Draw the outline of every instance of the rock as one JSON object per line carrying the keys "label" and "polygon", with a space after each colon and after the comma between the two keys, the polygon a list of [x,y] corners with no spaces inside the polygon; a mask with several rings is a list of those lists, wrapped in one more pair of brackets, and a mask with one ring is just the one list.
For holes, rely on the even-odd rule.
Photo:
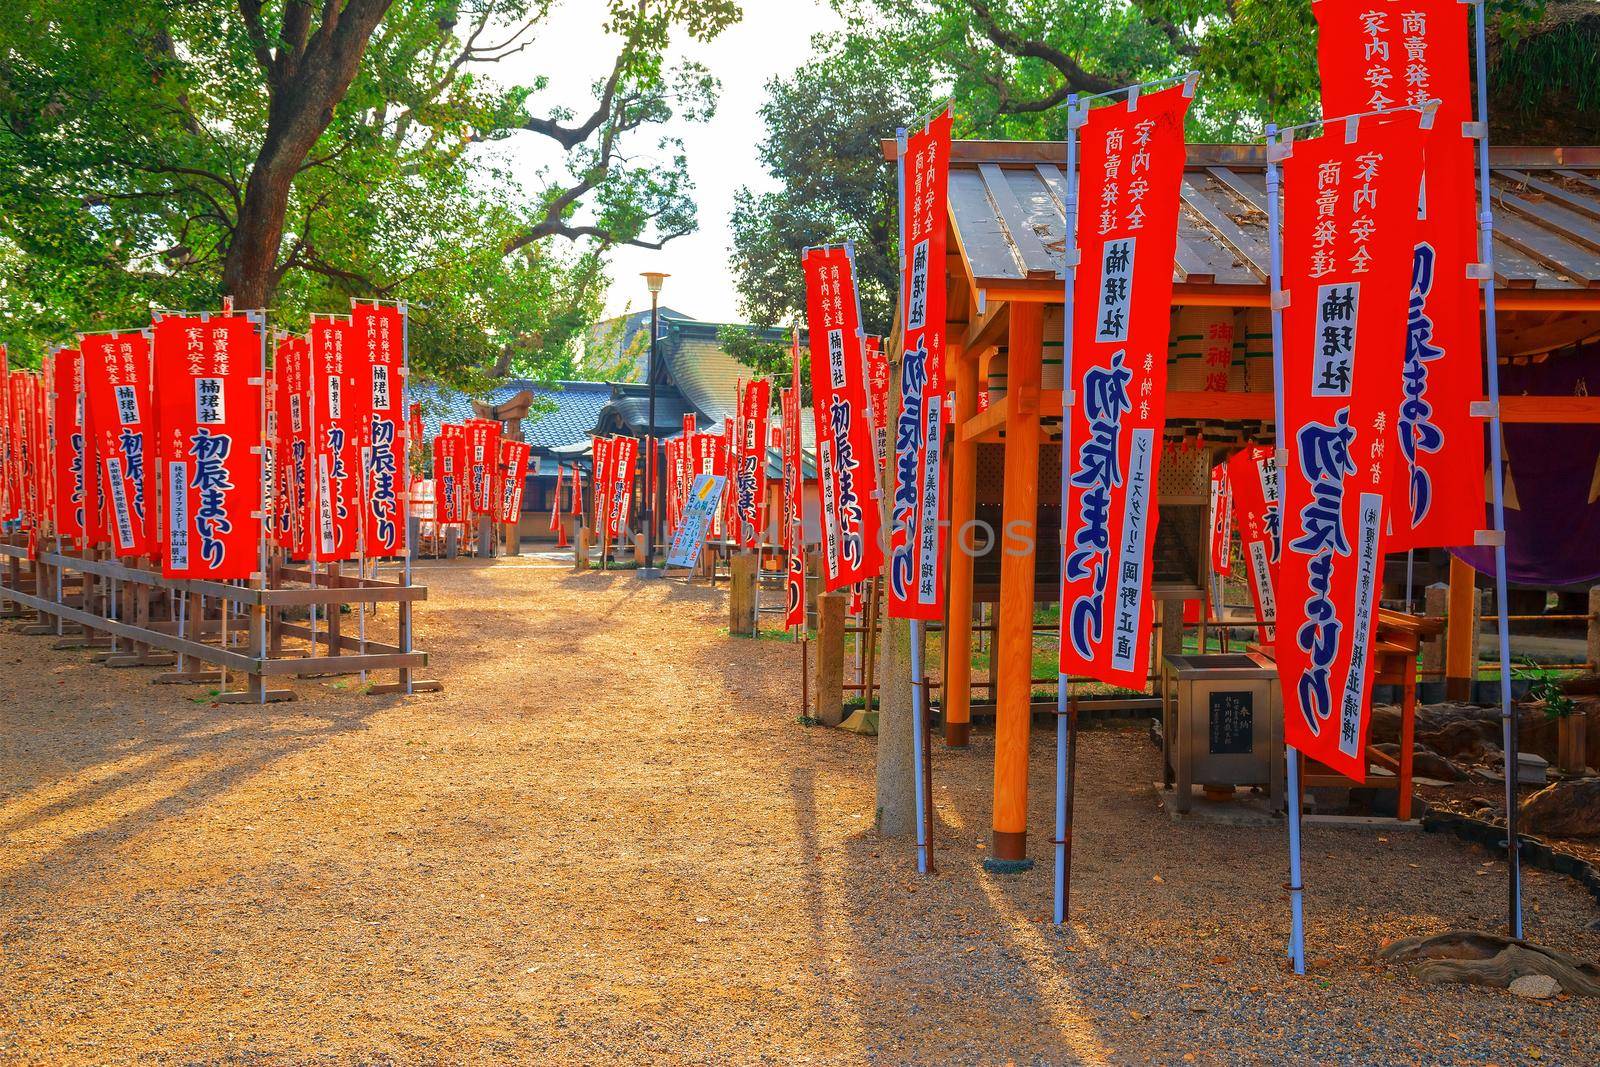
{"label": "rock", "polygon": [[1600,837],[1600,778],[1583,778],[1556,782],[1539,791],[1522,803],[1520,810],[1520,828],[1528,833],[1560,837]]}
{"label": "rock", "polygon": [[1513,980],[1508,987],[1510,992],[1521,998],[1540,1000],[1553,997],[1561,992],[1561,984],[1554,978],[1546,974],[1528,974]]}
{"label": "rock", "polygon": [[1451,759],[1463,759],[1474,762],[1481,762],[1492,752],[1497,755],[1501,750],[1495,740],[1501,735],[1496,723],[1463,718],[1446,723],[1438,729],[1419,734],[1418,739],[1440,754]]}
{"label": "rock", "polygon": [[1376,748],[1380,743],[1397,744],[1400,736],[1401,718],[1401,710],[1398,706],[1373,704],[1369,728],[1369,740]]}
{"label": "rock", "polygon": [[[1448,782],[1464,780],[1467,776],[1464,770],[1425,745],[1415,744],[1413,752],[1413,776],[1427,778]],[[1382,752],[1398,761],[1401,747],[1395,743],[1381,743],[1370,746],[1376,750]]]}

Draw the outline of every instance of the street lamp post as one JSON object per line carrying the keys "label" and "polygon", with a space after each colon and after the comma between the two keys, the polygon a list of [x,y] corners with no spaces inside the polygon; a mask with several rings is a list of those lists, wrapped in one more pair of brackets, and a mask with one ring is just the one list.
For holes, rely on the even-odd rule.
{"label": "street lamp post", "polygon": [[657,517],[656,456],[656,367],[659,338],[659,295],[665,278],[670,276],[664,272],[642,272],[651,298],[651,331],[647,377],[648,396],[646,438],[646,495],[647,509],[645,522],[646,546],[645,566],[639,573],[641,577],[649,578],[660,577],[660,572],[655,566],[655,542]]}

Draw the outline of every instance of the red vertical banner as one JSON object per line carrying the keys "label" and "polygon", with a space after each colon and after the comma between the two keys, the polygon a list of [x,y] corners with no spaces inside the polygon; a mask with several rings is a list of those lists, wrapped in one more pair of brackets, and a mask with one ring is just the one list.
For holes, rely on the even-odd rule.
{"label": "red vertical banner", "polygon": [[308,337],[290,335],[279,338],[274,357],[274,389],[276,393],[278,466],[286,504],[278,523],[279,542],[298,558],[311,558],[311,541],[313,526],[311,507],[312,466],[314,449],[311,429],[310,342]]}
{"label": "red vertical banner", "polygon": [[0,522],[9,521],[15,517],[14,457],[12,443],[12,409],[10,393],[10,374],[7,348],[0,342]]}
{"label": "red vertical banner", "polygon": [[943,551],[946,540],[942,528],[945,379],[945,261],[951,116],[947,110],[907,139],[900,163],[903,343],[898,414],[893,433],[893,466],[887,612],[891,617],[936,621],[943,616],[944,583]]}
{"label": "red vertical banner", "polygon": [[1473,140],[1462,127],[1473,119],[1467,4],[1449,0],[1315,0],[1324,116],[1335,116],[1439,100],[1434,122],[1419,135],[1423,151],[1422,208],[1410,269],[1407,332],[1403,364],[1392,387],[1392,405],[1404,467],[1393,483],[1388,550],[1472,544],[1485,523],[1484,432],[1470,406],[1484,397],[1479,282],[1469,276],[1469,266],[1478,262]]}
{"label": "red vertical banner", "polygon": [[408,500],[406,410],[406,312],[396,305],[358,304],[353,308],[351,335],[360,357],[353,362],[362,391],[363,411],[367,421],[362,436],[364,480],[363,539],[366,556],[378,559],[405,555]]}
{"label": "red vertical banner", "polygon": [[163,576],[215,580],[248,579],[259,570],[262,538],[262,352],[262,326],[246,314],[161,316],[153,325],[153,392],[157,407],[159,469],[161,473]]}
{"label": "red vertical banner", "polygon": [[[1210,506],[1209,511],[1211,527],[1210,546],[1211,568],[1214,575],[1225,576],[1231,574],[1232,564],[1232,533],[1234,504],[1227,462],[1214,465],[1210,473]],[[1220,605],[1213,605],[1213,613],[1220,613]]]}
{"label": "red vertical banner", "polygon": [[81,540],[93,524],[89,518],[88,467],[83,401],[83,359],[80,349],[62,348],[46,359],[46,379],[50,392],[48,409],[52,473],[54,485],[52,517],[57,537]]}
{"label": "red vertical banner", "polygon": [[551,505],[551,515],[548,530],[553,533],[560,533],[563,529],[560,521],[562,488],[565,480],[565,467],[557,464],[557,480],[555,484]]}
{"label": "red vertical banner", "polygon": [[786,627],[804,626],[806,619],[805,594],[805,552],[803,532],[803,460],[801,429],[801,397],[796,369],[796,385],[780,391],[780,401],[783,437],[784,546],[786,550]]}
{"label": "red vertical banner", "polygon": [[582,484],[581,471],[577,463],[572,465],[571,488],[571,506],[570,513],[581,521],[584,510],[582,498]]}
{"label": "red vertical banner", "polygon": [[1190,100],[1186,85],[1089,111],[1081,131],[1078,234],[1080,258],[1073,290],[1070,391],[1075,395],[1063,440],[1063,467],[1070,484],[1065,511],[1060,653],[1060,670],[1132,689],[1144,689],[1147,679],[1151,626],[1151,574],[1157,527],[1156,491],[1164,426],[1170,312],[1181,178],[1185,161],[1184,120]]}
{"label": "red vertical banner", "polygon": [[525,442],[502,439],[498,445],[497,468],[497,483],[499,487],[496,504],[495,521],[504,524],[517,523],[520,518],[531,449],[531,445]]}
{"label": "red vertical banner", "polygon": [[102,528],[117,557],[134,557],[153,553],[155,483],[149,478],[150,444],[154,436],[153,401],[150,386],[150,338],[144,331],[86,335],[82,339],[85,421],[92,437],[95,468],[92,480],[103,489],[106,505]]}
{"label": "red vertical banner", "polygon": [[1355,132],[1336,122],[1319,138],[1294,143],[1284,166],[1285,204],[1283,277],[1288,303],[1282,314],[1282,380],[1287,465],[1282,474],[1283,544],[1276,595],[1297,625],[1278,628],[1275,645],[1285,707],[1287,743],[1352,779],[1365,781],[1364,746],[1387,517],[1386,496],[1399,469],[1392,400],[1405,346],[1411,255],[1417,232],[1417,194],[1422,170],[1421,136],[1415,112],[1380,121],[1364,121]]}
{"label": "red vertical banner", "polygon": [[848,245],[806,249],[801,258],[806,283],[818,473],[822,502],[822,538],[824,584],[830,592],[874,576],[882,570],[884,553],[866,371],[852,253]]}
{"label": "red vertical banner", "polygon": [[[887,352],[880,337],[868,335],[864,339],[864,351],[867,362],[867,375],[872,403],[876,469],[882,471],[884,458],[888,450],[888,432],[889,390],[891,379],[891,370]],[[943,273],[942,266],[938,271],[942,279]]]}
{"label": "red vertical banner", "polygon": [[434,488],[436,525],[453,524],[464,524],[468,518],[467,493],[465,486],[466,452],[465,431],[461,425],[443,424],[433,446]]}
{"label": "red vertical banner", "polygon": [[360,554],[363,509],[362,440],[366,428],[368,399],[365,392],[364,357],[354,337],[352,321],[345,316],[317,315],[311,316],[310,359],[311,495],[314,520],[312,558],[325,563],[354,559]]}
{"label": "red vertical banner", "polygon": [[607,542],[618,545],[627,529],[632,499],[638,449],[638,441],[631,437],[621,436],[613,439],[606,455],[610,466],[609,478],[610,496],[607,513]]}
{"label": "red vertical banner", "polygon": [[500,425],[497,421],[476,418],[466,420],[464,427],[466,436],[469,512],[474,515],[492,514],[496,510],[493,499],[495,466],[497,460]]}
{"label": "red vertical banner", "polygon": [[1228,476],[1234,499],[1241,544],[1261,641],[1274,642],[1273,624],[1276,619],[1275,589],[1280,547],[1279,479],[1272,448],[1251,445],[1237,452],[1228,460]]}
{"label": "red vertical banner", "polygon": [[768,412],[770,405],[770,383],[766,378],[745,383],[742,392],[742,417],[740,421],[737,462],[734,477],[734,490],[737,518],[738,540],[744,549],[755,549],[762,542],[761,507],[765,496]]}
{"label": "red vertical banner", "polygon": [[606,518],[610,494],[610,468],[608,462],[610,447],[609,438],[593,437],[591,446],[592,468],[591,489],[592,529],[596,537],[604,539],[607,526]]}

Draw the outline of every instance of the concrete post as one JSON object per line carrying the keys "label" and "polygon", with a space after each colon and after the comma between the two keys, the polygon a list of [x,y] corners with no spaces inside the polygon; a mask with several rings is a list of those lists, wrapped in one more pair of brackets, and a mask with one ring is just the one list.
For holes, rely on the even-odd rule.
{"label": "concrete post", "polygon": [[[843,718],[844,646],[847,595],[841,592],[821,595],[818,600],[818,629],[814,684],[815,702],[813,717],[823,726],[837,726]],[[748,558],[753,561],[753,557],[736,556],[735,559]]]}
{"label": "concrete post", "polygon": [[731,636],[742,637],[753,637],[757,636],[756,589],[757,574],[755,553],[739,552],[730,557],[731,582],[729,600],[729,628]]}

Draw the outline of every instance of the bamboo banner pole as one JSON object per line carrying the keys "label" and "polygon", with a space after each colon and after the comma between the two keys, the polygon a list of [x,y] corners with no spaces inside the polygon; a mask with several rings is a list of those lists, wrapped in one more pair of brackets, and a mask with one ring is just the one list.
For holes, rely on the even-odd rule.
{"label": "bamboo banner pole", "polygon": [[[923,678],[924,641],[926,624],[920,620],[911,620],[910,650],[912,682],[912,727],[917,863],[917,873],[925,875],[929,872],[928,839],[928,783],[926,779],[925,754],[926,743],[925,728],[927,690]],[[868,692],[867,701],[872,698]]]}
{"label": "bamboo banner pole", "polygon": [[[1266,131],[1267,157],[1266,190],[1270,268],[1271,317],[1273,345],[1275,424],[1275,462],[1280,473],[1287,467],[1286,430],[1284,410],[1285,390],[1283,363],[1282,308],[1282,257],[1279,196],[1280,178],[1278,164],[1280,147],[1276,124],[1268,124]],[[1289,849],[1291,914],[1291,929],[1287,951],[1296,975],[1305,974],[1302,870],[1301,853],[1302,807],[1299,752],[1292,746],[1286,746]]]}
{"label": "bamboo banner pole", "polygon": [[[411,461],[412,435],[407,433],[404,440],[402,462],[407,490],[405,512],[406,518],[407,542],[403,560],[404,585],[408,588],[412,585],[412,559],[418,548],[410,539],[410,514],[414,503],[411,497]],[[398,304],[401,315],[402,358],[401,373],[404,394],[409,402],[409,307],[404,301]],[[407,601],[400,606],[400,644],[403,653],[410,654],[413,650],[411,602]],[[407,695],[413,694],[413,678],[411,669],[407,668],[401,672],[404,690]],[[437,518],[437,503],[434,512]],[[439,528],[435,522],[435,532]]]}
{"label": "bamboo banner pole", "polygon": [[1483,0],[1472,0],[1475,39],[1476,93],[1473,132],[1477,141],[1480,264],[1477,271],[1483,294],[1486,375],[1488,402],[1493,531],[1479,532],[1479,544],[1488,543],[1494,546],[1500,697],[1502,719],[1507,832],[1508,896],[1508,926],[1511,938],[1523,938],[1523,919],[1518,828],[1517,779],[1520,766],[1518,751],[1518,713],[1511,694],[1502,429],[1499,386],[1496,305],[1493,265],[1493,219],[1489,153],[1486,12]]}
{"label": "bamboo banner pole", "polygon": [[[1063,264],[1063,411],[1069,413],[1074,402],[1073,378],[1075,289],[1079,252],[1077,241],[1078,130],[1087,116],[1087,106],[1080,108],[1078,93],[1068,96],[1068,124],[1065,173],[1066,189],[1064,208],[1065,250]],[[1058,926],[1066,922],[1068,909],[1071,789],[1067,764],[1069,752],[1069,679],[1058,667],[1056,713],[1055,835],[1053,921]],[[1059,552],[1060,574],[1064,576],[1067,553],[1065,532],[1070,493],[1072,418],[1063,417],[1061,447],[1061,530]]]}
{"label": "bamboo banner pole", "polygon": [[[260,348],[259,369],[260,396],[259,401],[260,422],[259,427],[261,502],[260,549],[260,572],[258,576],[258,587],[264,595],[268,585],[268,563],[271,504],[267,479],[268,450],[276,444],[268,438],[268,399],[269,387],[267,373],[268,332],[264,310],[259,323]],[[258,671],[264,666],[268,656],[268,608],[263,594],[259,603],[252,607],[258,628]],[[261,704],[267,703],[267,688],[265,676],[258,672],[252,679]]]}

